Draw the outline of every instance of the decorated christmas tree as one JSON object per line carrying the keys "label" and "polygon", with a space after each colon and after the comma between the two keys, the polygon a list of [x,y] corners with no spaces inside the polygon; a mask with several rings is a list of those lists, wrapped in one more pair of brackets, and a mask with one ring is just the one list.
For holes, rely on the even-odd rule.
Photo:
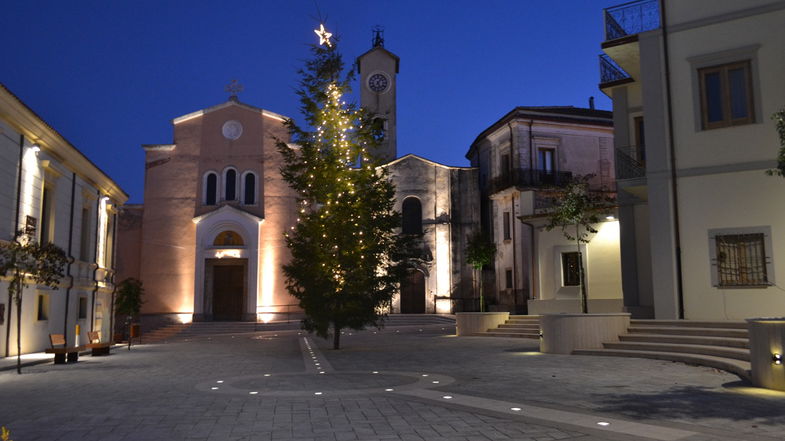
{"label": "decorated christmas tree", "polygon": [[332,332],[334,349],[339,349],[342,328],[359,329],[368,326],[380,326],[402,279],[406,273],[410,248],[408,238],[397,235],[396,230],[400,225],[400,216],[394,209],[394,188],[385,171],[369,153],[377,144],[380,136],[365,111],[343,101],[350,88],[353,72],[344,73],[344,64],[335,41],[322,25],[317,32],[321,43],[311,47],[313,56],[300,71],[301,78],[298,93],[307,128],[301,128],[292,119],[286,122],[292,144],[278,141],[278,148],[284,159],[282,176],[298,195],[298,220],[285,235],[292,257],[291,261],[283,267],[288,291],[297,298],[306,315],[302,327],[326,339]]}

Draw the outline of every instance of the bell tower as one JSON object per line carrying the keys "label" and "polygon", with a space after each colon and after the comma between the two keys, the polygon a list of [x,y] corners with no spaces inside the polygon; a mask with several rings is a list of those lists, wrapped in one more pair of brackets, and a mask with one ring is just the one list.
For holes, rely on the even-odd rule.
{"label": "bell tower", "polygon": [[382,139],[379,148],[373,153],[381,162],[389,162],[397,157],[396,81],[396,76],[399,70],[399,57],[384,48],[384,41],[383,30],[378,27],[373,30],[372,49],[357,58],[357,65],[360,82],[360,104],[374,116],[374,124]]}

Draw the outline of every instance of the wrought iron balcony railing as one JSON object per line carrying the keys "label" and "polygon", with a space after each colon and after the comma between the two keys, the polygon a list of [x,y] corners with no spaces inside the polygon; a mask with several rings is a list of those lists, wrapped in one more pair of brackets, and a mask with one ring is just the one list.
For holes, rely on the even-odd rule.
{"label": "wrought iron balcony railing", "polygon": [[542,187],[556,187],[566,185],[572,178],[572,173],[548,170],[528,169],[514,169],[509,172],[498,176],[492,179],[490,187],[491,194],[496,193],[511,187],[518,187],[520,188],[533,187],[537,188]]}
{"label": "wrought iron balcony railing", "polygon": [[660,27],[660,17],[658,0],[639,0],[608,8],[604,10],[605,32],[605,41],[617,39],[647,31],[656,29]]}
{"label": "wrought iron balcony railing", "polygon": [[629,179],[642,178],[646,176],[646,155],[645,146],[628,146],[615,148],[615,167],[617,179]]}
{"label": "wrought iron balcony railing", "polygon": [[602,54],[599,56],[600,66],[600,82],[601,86],[605,84],[620,82],[626,80],[632,80],[631,76],[619,66],[606,54]]}

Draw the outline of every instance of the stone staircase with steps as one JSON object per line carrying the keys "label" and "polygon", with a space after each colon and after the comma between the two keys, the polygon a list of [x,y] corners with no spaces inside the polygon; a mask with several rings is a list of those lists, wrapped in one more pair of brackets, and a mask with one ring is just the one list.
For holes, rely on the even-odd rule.
{"label": "stone staircase with steps", "polygon": [[602,349],[586,349],[573,351],[578,355],[597,355],[648,358],[680,362],[711,367],[733,373],[746,380],[750,380],[750,355],[747,326],[746,322],[720,322],[677,320],[632,320],[627,333],[619,336],[619,342],[605,342]]}
{"label": "stone staircase with steps", "polygon": [[540,331],[540,315],[510,315],[507,321],[497,327],[474,335],[479,336],[509,337],[518,338],[522,338],[539,339]]}
{"label": "stone staircase with steps", "polygon": [[[143,332],[141,342],[143,344],[156,343],[170,339],[177,335],[189,327],[191,324],[173,324],[167,326],[161,327],[148,332]],[[135,343],[139,340],[134,339],[133,343]]]}

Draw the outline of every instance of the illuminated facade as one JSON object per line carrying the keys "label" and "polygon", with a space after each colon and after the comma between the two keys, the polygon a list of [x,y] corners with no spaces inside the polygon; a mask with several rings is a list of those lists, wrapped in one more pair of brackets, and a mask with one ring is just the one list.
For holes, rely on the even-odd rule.
{"label": "illuminated facade", "polygon": [[119,258],[123,276],[138,277],[144,284],[147,298],[142,310],[144,322],[179,322],[211,320],[270,321],[277,314],[297,311],[296,302],[286,291],[280,266],[289,258],[282,232],[296,220],[295,197],[279,173],[282,161],[273,138],[288,139],[283,116],[242,103],[233,95],[227,102],[173,119],[174,142],[170,144],[145,145],[146,158],[145,201],[144,206],[129,206],[124,212],[120,226],[122,248]]}
{"label": "illuminated facade", "polygon": [[783,178],[768,176],[765,171],[777,166],[778,131],[771,116],[785,105],[785,83],[781,80],[785,65],[785,3],[781,1],[751,0],[740,2],[649,0],[621,4],[604,10],[605,34],[601,58],[601,90],[613,100],[616,160],[620,207],[622,266],[625,307],[636,316],[661,319],[728,320],[785,315],[785,297],[778,278],[785,274],[785,248],[782,238],[785,233],[785,217],[780,196],[785,189]]}
{"label": "illuminated facade", "polygon": [[[79,337],[82,343],[87,341],[87,331],[100,331],[102,342],[111,339],[115,257],[116,209],[129,198],[113,181],[5,87],[0,85],[0,241],[14,241],[17,231],[26,230],[40,242],[51,242],[63,249],[69,258],[64,277],[57,290],[32,285],[25,289],[22,298],[22,353],[41,351],[49,346],[49,334],[64,334],[69,345],[76,342],[76,324],[82,329]],[[0,280],[0,356],[16,355],[16,308],[7,294],[7,279]]]}
{"label": "illuminated facade", "polygon": [[[593,175],[590,184],[592,190],[612,192],[615,187],[613,164],[613,124],[610,112],[591,108],[557,107],[517,107],[477,136],[466,156],[479,171],[480,221],[483,229],[496,245],[497,252],[494,264],[485,269],[485,296],[489,301],[491,309],[520,313],[569,312],[580,311],[579,286],[572,280],[578,248],[557,230],[543,231],[554,190],[567,182],[575,175]],[[616,220],[596,226],[599,231],[582,250],[588,290],[589,310],[595,312],[614,312],[622,309],[619,261],[618,229]]]}

